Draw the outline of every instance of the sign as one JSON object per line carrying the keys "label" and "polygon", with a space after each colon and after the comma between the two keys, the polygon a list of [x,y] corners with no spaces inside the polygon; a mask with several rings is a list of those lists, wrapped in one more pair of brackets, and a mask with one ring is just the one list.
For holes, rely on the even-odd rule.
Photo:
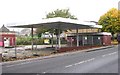
{"label": "sign", "polygon": [[45,44],[49,44],[49,39],[45,39],[44,42]]}
{"label": "sign", "polygon": [[68,41],[69,42],[73,42],[74,40],[72,37],[68,38],[67,42]]}
{"label": "sign", "polygon": [[9,47],[10,45],[10,39],[8,38],[4,38],[4,47]]}

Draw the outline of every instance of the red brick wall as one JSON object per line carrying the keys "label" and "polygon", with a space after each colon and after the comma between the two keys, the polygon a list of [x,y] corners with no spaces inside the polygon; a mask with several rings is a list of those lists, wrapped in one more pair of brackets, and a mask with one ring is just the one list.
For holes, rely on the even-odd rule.
{"label": "red brick wall", "polygon": [[10,37],[10,46],[14,46],[15,44],[15,37]]}
{"label": "red brick wall", "polygon": [[109,35],[104,35],[102,41],[103,39],[103,45],[111,45],[111,36]]}
{"label": "red brick wall", "polygon": [[58,52],[65,52],[69,51],[80,50],[89,49],[93,47],[98,47],[96,46],[81,46],[77,47],[63,47],[59,49],[58,48]]}
{"label": "red brick wall", "polygon": [[4,34],[0,35],[2,37],[3,45],[4,47],[4,37],[10,38],[10,46],[14,46],[15,44],[15,39],[16,41],[15,36],[15,34]]}

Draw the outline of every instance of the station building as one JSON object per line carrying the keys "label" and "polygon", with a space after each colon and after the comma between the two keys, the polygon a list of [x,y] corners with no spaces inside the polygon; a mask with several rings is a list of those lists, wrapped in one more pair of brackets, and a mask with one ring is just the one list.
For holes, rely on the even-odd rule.
{"label": "station building", "polygon": [[[99,30],[97,29],[80,29],[78,30],[79,36],[79,46],[102,46],[111,45],[111,37],[112,37],[111,33],[105,32],[99,32]],[[77,43],[76,38],[76,31],[74,30],[70,30],[72,31],[67,32],[67,43],[68,41],[67,45],[70,46],[76,46],[76,41]]]}
{"label": "station building", "polygon": [[13,31],[11,31],[3,25],[0,29],[0,46],[3,47],[13,47],[15,44],[15,38],[16,40],[15,36],[15,32]]}

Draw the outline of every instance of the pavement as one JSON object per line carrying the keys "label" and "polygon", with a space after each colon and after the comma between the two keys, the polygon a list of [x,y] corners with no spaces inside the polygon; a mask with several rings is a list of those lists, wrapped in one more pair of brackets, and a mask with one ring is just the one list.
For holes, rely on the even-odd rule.
{"label": "pavement", "polygon": [[[80,51],[72,52],[57,54],[44,57],[35,58],[31,59],[15,61],[2,63],[2,72],[5,73],[43,73],[41,74],[50,73],[118,73],[118,46],[107,46],[109,47],[104,47],[93,49],[87,49],[89,50],[83,51],[82,52]],[[87,51],[90,50],[92,51]]]}
{"label": "pavement", "polygon": [[[48,55],[49,55],[54,52],[54,50],[47,47],[51,47],[51,45],[37,45],[37,49],[35,49],[36,47],[36,45],[34,45],[34,49],[36,50],[31,50],[31,45],[25,45],[27,46],[22,46],[14,48],[0,48],[0,52],[1,52],[3,57],[7,58],[11,57],[15,57],[15,48],[16,50],[18,59],[19,58],[30,57],[34,55],[32,54],[37,54],[41,56]],[[54,45],[53,45],[54,47],[56,46]],[[66,45],[61,45],[64,46]]]}

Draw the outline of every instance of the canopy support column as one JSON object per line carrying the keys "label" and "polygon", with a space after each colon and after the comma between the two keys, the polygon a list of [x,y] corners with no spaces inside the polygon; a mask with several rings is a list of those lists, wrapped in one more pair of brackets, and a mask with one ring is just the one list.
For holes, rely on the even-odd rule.
{"label": "canopy support column", "polygon": [[58,29],[58,48],[62,47],[61,46],[60,34],[60,29]]}
{"label": "canopy support column", "polygon": [[79,45],[79,37],[78,32],[78,28],[76,28],[76,36],[77,44],[77,48]]}
{"label": "canopy support column", "polygon": [[82,35],[82,44],[84,47],[84,35]]}
{"label": "canopy support column", "polygon": [[33,50],[33,26],[31,29],[31,35],[32,39],[31,43],[32,47],[31,49]]}
{"label": "canopy support column", "polygon": [[53,37],[54,33],[52,33],[52,37],[51,41],[52,47],[53,48],[54,41]]}
{"label": "canopy support column", "polygon": [[92,34],[92,45],[91,46],[95,45],[94,44],[93,39],[94,41],[93,36]]}

